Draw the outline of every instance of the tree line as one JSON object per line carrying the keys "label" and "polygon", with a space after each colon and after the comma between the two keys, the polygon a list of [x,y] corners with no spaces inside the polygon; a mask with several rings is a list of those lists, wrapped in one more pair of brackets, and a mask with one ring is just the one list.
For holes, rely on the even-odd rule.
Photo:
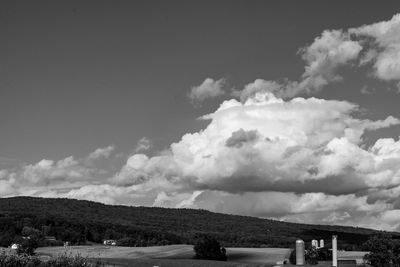
{"label": "tree line", "polygon": [[[372,235],[380,232],[363,228],[336,226],[298,224],[251,217],[215,213],[203,210],[120,206],[106,205],[90,201],[25,197],[0,198],[0,246],[7,246],[24,236],[24,231],[33,231],[38,238],[39,245],[52,245],[52,241],[46,240],[46,236],[54,236],[58,242],[66,241],[72,244],[84,244],[89,241],[99,243],[106,239],[117,240],[117,245],[128,246],[144,246],[178,244],[195,244],[199,235],[204,234],[212,235],[226,247],[293,247],[296,239],[300,238],[307,242],[313,239],[322,239],[329,240],[333,234],[340,235],[339,248],[346,249],[357,249]],[[399,233],[393,233],[395,238],[399,238]]]}

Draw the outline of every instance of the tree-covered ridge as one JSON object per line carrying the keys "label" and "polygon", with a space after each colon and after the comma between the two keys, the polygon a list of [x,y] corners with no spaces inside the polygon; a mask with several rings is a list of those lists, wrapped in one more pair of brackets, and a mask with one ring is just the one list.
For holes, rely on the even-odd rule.
{"label": "tree-covered ridge", "polygon": [[[121,240],[121,245],[139,246],[172,244],[185,243],[194,244],[199,235],[206,234],[213,235],[225,246],[236,246],[257,247],[261,246],[282,247],[292,247],[297,238],[307,240],[324,238],[328,244],[332,234],[339,235],[339,246],[356,248],[367,240],[369,236],[378,232],[374,230],[354,227],[298,224],[251,217],[215,213],[203,210],[159,208],[151,207],[134,207],[109,205],[83,200],[22,197],[0,198],[0,245],[5,246],[9,245],[16,237],[21,236],[24,227],[30,227],[40,231],[41,238],[48,236],[54,236],[57,240],[68,241],[72,243],[101,242],[105,239],[114,239]],[[395,235],[400,238],[400,234]]]}

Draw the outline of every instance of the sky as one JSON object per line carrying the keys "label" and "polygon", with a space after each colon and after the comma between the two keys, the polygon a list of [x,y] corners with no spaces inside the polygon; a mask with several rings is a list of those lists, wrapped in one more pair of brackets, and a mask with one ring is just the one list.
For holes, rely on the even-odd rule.
{"label": "sky", "polygon": [[111,204],[198,208],[224,213],[246,215],[295,222],[348,225],[400,231],[400,107],[400,2],[394,1],[306,1],[5,1],[0,2],[0,176],[0,198],[21,195],[86,199]]}

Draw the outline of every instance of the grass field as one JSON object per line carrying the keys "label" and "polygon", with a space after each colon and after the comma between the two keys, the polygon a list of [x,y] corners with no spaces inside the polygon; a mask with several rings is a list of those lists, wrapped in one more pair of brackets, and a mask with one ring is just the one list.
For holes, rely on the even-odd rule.
{"label": "grass field", "polygon": [[99,259],[111,265],[122,266],[158,266],[162,267],[185,266],[204,267],[208,266],[212,267],[227,266],[246,266],[251,267],[255,266],[266,267],[275,265],[276,262],[289,257],[290,249],[274,248],[227,248],[227,252],[228,262],[222,262],[198,260],[193,260],[194,253],[192,245],[171,245],[169,246],[139,247],[124,247],[102,246],[72,246],[67,249],[60,247],[46,247],[37,249],[37,254],[43,256],[54,256],[64,253],[79,254],[84,257],[95,259]]}

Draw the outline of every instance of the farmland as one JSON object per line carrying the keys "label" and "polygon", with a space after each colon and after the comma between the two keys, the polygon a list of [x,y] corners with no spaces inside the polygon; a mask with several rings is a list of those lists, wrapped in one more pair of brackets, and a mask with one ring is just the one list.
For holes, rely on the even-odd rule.
{"label": "farmland", "polygon": [[66,249],[62,247],[45,247],[37,249],[37,254],[43,257],[49,256],[53,257],[63,253],[67,253],[73,255],[79,254],[84,257],[92,259],[98,259],[111,265],[124,266],[195,266],[201,267],[206,266],[258,266],[263,267],[272,266],[278,261],[284,260],[289,257],[290,249],[274,248],[227,248],[228,262],[222,262],[198,260],[193,260],[194,253],[192,245],[172,245],[168,246],[140,247],[124,247],[102,246],[72,246]]}

